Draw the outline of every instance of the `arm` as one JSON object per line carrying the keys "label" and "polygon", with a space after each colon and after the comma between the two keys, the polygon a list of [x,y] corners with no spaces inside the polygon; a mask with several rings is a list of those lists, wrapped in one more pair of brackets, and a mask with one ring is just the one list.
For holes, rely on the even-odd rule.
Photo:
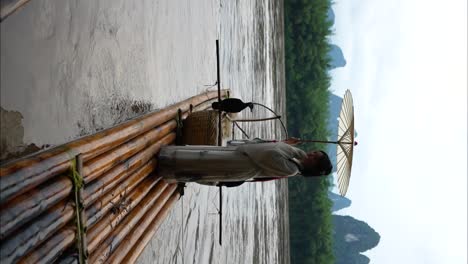
{"label": "arm", "polygon": [[[252,140],[233,140],[228,142],[228,145],[233,146],[235,146],[245,144],[250,144],[267,143],[271,143],[280,142],[277,140],[272,140],[266,139],[268,140],[256,138]],[[300,139],[292,137],[282,141],[281,142],[291,145],[297,145],[301,143]]]}
{"label": "arm", "polygon": [[301,140],[298,138],[290,137],[292,138],[289,138],[281,142],[291,145],[297,145],[301,143]]}
{"label": "arm", "polygon": [[249,182],[260,182],[269,181],[276,180],[284,178],[287,178],[287,176],[283,176],[279,177],[269,177],[255,178]]}

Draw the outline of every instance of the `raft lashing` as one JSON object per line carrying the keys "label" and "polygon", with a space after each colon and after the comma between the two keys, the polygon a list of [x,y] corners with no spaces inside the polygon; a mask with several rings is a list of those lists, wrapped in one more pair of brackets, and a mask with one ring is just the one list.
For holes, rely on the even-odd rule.
{"label": "raft lashing", "polygon": [[[108,129],[0,166],[0,263],[134,263],[180,196],[177,185],[165,183],[155,172],[157,164],[156,156],[161,146],[173,144],[176,138],[177,120],[178,112],[185,119],[189,113],[208,109],[214,101],[218,100],[218,92],[207,92],[158,111],[144,115]],[[227,90],[222,90],[222,97],[227,96]]]}

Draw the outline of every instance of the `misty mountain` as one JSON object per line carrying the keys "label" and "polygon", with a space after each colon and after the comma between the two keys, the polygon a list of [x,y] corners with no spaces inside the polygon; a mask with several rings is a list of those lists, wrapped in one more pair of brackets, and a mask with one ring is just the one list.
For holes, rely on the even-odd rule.
{"label": "misty mountain", "polygon": [[339,67],[343,67],[346,65],[346,61],[344,57],[343,53],[340,47],[336,45],[332,44],[330,46],[331,49],[328,53],[329,58],[330,56],[331,61],[329,65],[329,70],[331,70]]}
{"label": "misty mountain", "polygon": [[334,242],[334,246],[335,264],[366,264],[370,262],[370,259],[361,253],[373,248],[378,245],[381,236],[365,222],[356,219],[350,216],[333,215],[333,220],[334,232],[333,236]]}
{"label": "misty mountain", "polygon": [[350,200],[347,198],[329,191],[328,194],[329,199],[333,202],[333,207],[332,205],[331,211],[334,212],[341,210],[341,209],[349,207],[351,204],[351,200]]}

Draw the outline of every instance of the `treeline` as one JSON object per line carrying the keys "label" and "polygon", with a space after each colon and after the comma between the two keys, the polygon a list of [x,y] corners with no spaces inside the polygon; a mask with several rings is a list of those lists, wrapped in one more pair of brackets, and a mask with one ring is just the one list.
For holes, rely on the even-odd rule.
{"label": "treeline", "polygon": [[[330,60],[328,53],[330,49],[328,37],[331,33],[332,21],[329,21],[327,15],[331,6],[331,0],[285,0],[284,4],[285,30],[285,56],[288,129],[291,136],[309,139],[326,139],[329,134],[327,126],[330,90],[330,77],[328,71]],[[333,231],[331,211],[332,204],[327,195],[330,183],[328,178],[310,179],[296,178],[289,180],[289,203],[291,258],[291,263],[334,263],[332,232]],[[304,149],[326,149],[324,145],[316,144],[307,144]]]}

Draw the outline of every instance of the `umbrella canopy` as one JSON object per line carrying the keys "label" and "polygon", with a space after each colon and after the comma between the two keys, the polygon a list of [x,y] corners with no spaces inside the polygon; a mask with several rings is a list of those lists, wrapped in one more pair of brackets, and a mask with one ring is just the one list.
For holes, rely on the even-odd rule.
{"label": "umbrella canopy", "polygon": [[322,140],[307,140],[301,139],[300,142],[308,142],[337,144],[337,157],[336,170],[338,177],[338,185],[339,191],[342,196],[345,196],[349,185],[353,158],[353,147],[358,144],[354,140],[355,135],[354,126],[354,113],[353,102],[351,92],[347,90],[342,101],[341,110],[340,110],[338,126],[338,136],[336,141]]}
{"label": "umbrella canopy", "polygon": [[356,143],[354,141],[354,112],[353,101],[351,93],[348,89],[344,96],[339,117],[338,131],[337,148],[337,164],[338,186],[340,194],[343,196],[346,194],[349,184],[351,173],[352,164],[353,156],[353,148]]}

